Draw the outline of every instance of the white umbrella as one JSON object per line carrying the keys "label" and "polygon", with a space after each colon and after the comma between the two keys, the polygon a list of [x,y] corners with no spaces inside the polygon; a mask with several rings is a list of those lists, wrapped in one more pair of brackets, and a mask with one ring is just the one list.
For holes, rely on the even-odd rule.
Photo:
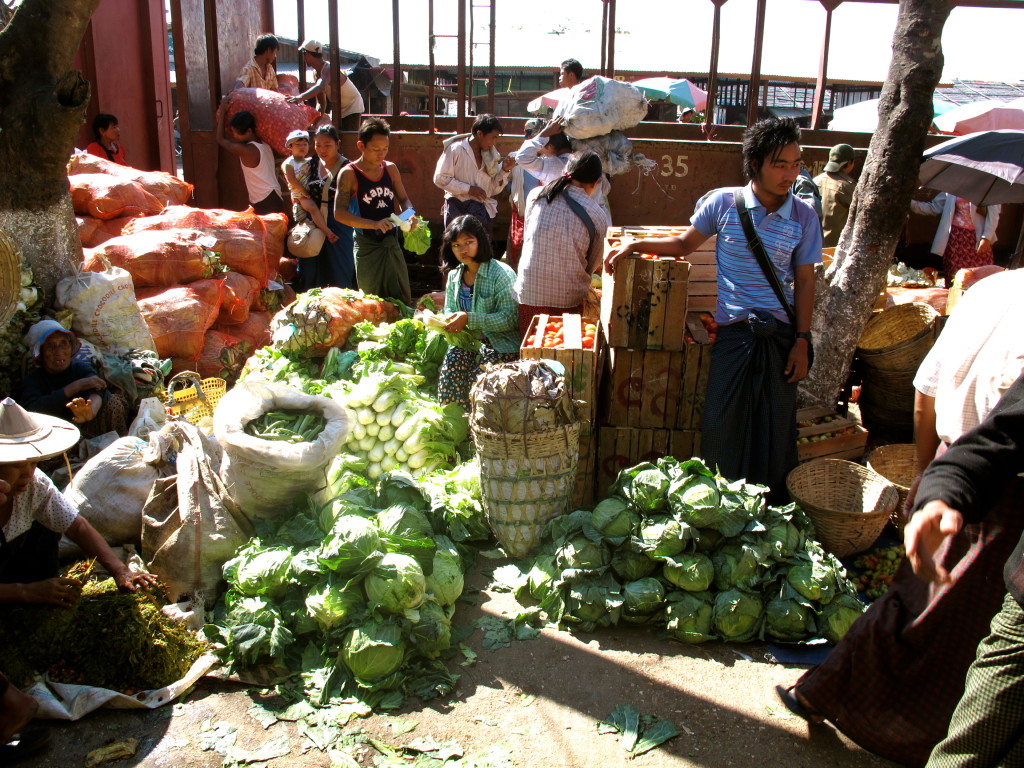
{"label": "white umbrella", "polygon": [[[836,109],[833,114],[833,118],[828,127],[830,130],[860,132],[874,132],[877,128],[879,99],[871,99]],[[933,99],[933,111],[935,115],[940,115],[954,108],[952,103],[939,99]]]}
{"label": "white umbrella", "polygon": [[963,135],[980,131],[1006,129],[1024,129],[1024,99],[1018,99],[1015,107],[1013,102],[1008,103],[996,100],[988,100],[965,104],[936,117],[934,121],[936,127],[942,132]]}

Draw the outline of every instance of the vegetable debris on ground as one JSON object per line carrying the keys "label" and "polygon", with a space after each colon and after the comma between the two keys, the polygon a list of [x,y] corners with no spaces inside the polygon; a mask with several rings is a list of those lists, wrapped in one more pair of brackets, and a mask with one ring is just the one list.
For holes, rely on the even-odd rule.
{"label": "vegetable debris on ground", "polygon": [[714,474],[699,458],[682,462],[670,457],[621,471],[610,495],[592,510],[578,510],[550,521],[538,556],[495,570],[496,587],[514,591],[521,603],[553,623],[586,631],[622,622],[664,628],[672,638],[691,644],[716,639],[741,642],[764,638],[794,642],[820,637],[836,642],[864,609],[841,563],[815,541],[811,520],[796,506],[770,507],[765,504],[766,488],[741,481],[730,482]]}
{"label": "vegetable debris on ground", "polygon": [[78,562],[68,572],[68,577],[85,581],[80,598],[73,608],[19,605],[5,608],[5,620],[0,623],[0,669],[17,685],[24,686],[38,673],[45,673],[51,681],[106,688],[130,695],[166,686],[182,678],[191,666],[207,649],[206,643],[191,631],[164,615],[161,610],[168,602],[156,593],[142,590],[134,593],[119,590],[112,578],[100,579],[91,577],[91,566]]}

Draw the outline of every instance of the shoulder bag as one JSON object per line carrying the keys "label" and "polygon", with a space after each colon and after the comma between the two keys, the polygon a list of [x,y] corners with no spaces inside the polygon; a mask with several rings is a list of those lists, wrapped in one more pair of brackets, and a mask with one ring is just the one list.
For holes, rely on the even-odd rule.
{"label": "shoulder bag", "polygon": [[[780,280],[755,229],[752,219],[741,189],[735,189],[734,194],[734,202],[749,248],[757,260],[767,280],[785,311],[791,323],[795,329],[796,323],[795,310],[786,297]],[[813,344],[808,338],[808,367],[812,366],[814,355]]]}
{"label": "shoulder bag", "polygon": [[[319,255],[326,239],[325,234],[308,218],[296,224],[289,232],[286,242],[289,253],[298,258],[311,258]],[[326,222],[327,216],[328,195],[327,191],[332,182],[335,171],[331,171],[324,179],[320,180],[322,187],[320,211]]]}

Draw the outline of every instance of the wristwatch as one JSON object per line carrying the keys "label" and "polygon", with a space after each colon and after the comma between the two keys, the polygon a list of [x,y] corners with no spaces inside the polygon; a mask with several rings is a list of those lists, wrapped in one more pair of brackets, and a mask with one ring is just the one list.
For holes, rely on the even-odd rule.
{"label": "wristwatch", "polygon": [[796,332],[796,339],[802,339],[806,340],[810,344],[814,343],[813,342],[812,334],[809,330],[804,332]]}

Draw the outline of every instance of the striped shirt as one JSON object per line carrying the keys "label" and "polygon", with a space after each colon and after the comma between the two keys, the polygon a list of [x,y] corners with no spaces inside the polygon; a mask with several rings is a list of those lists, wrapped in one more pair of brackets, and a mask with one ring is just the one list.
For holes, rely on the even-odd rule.
{"label": "striped shirt", "polygon": [[[718,299],[715,321],[726,324],[744,320],[752,309],[768,311],[781,322],[788,323],[789,319],[747,243],[734,201],[734,188],[721,188],[709,193],[690,221],[705,238],[717,233],[716,252]],[[793,304],[794,267],[821,262],[822,239],[820,222],[812,206],[790,194],[778,210],[769,214],[753,193],[752,184],[748,184],[743,191],[754,225],[781,282],[788,301]]]}

